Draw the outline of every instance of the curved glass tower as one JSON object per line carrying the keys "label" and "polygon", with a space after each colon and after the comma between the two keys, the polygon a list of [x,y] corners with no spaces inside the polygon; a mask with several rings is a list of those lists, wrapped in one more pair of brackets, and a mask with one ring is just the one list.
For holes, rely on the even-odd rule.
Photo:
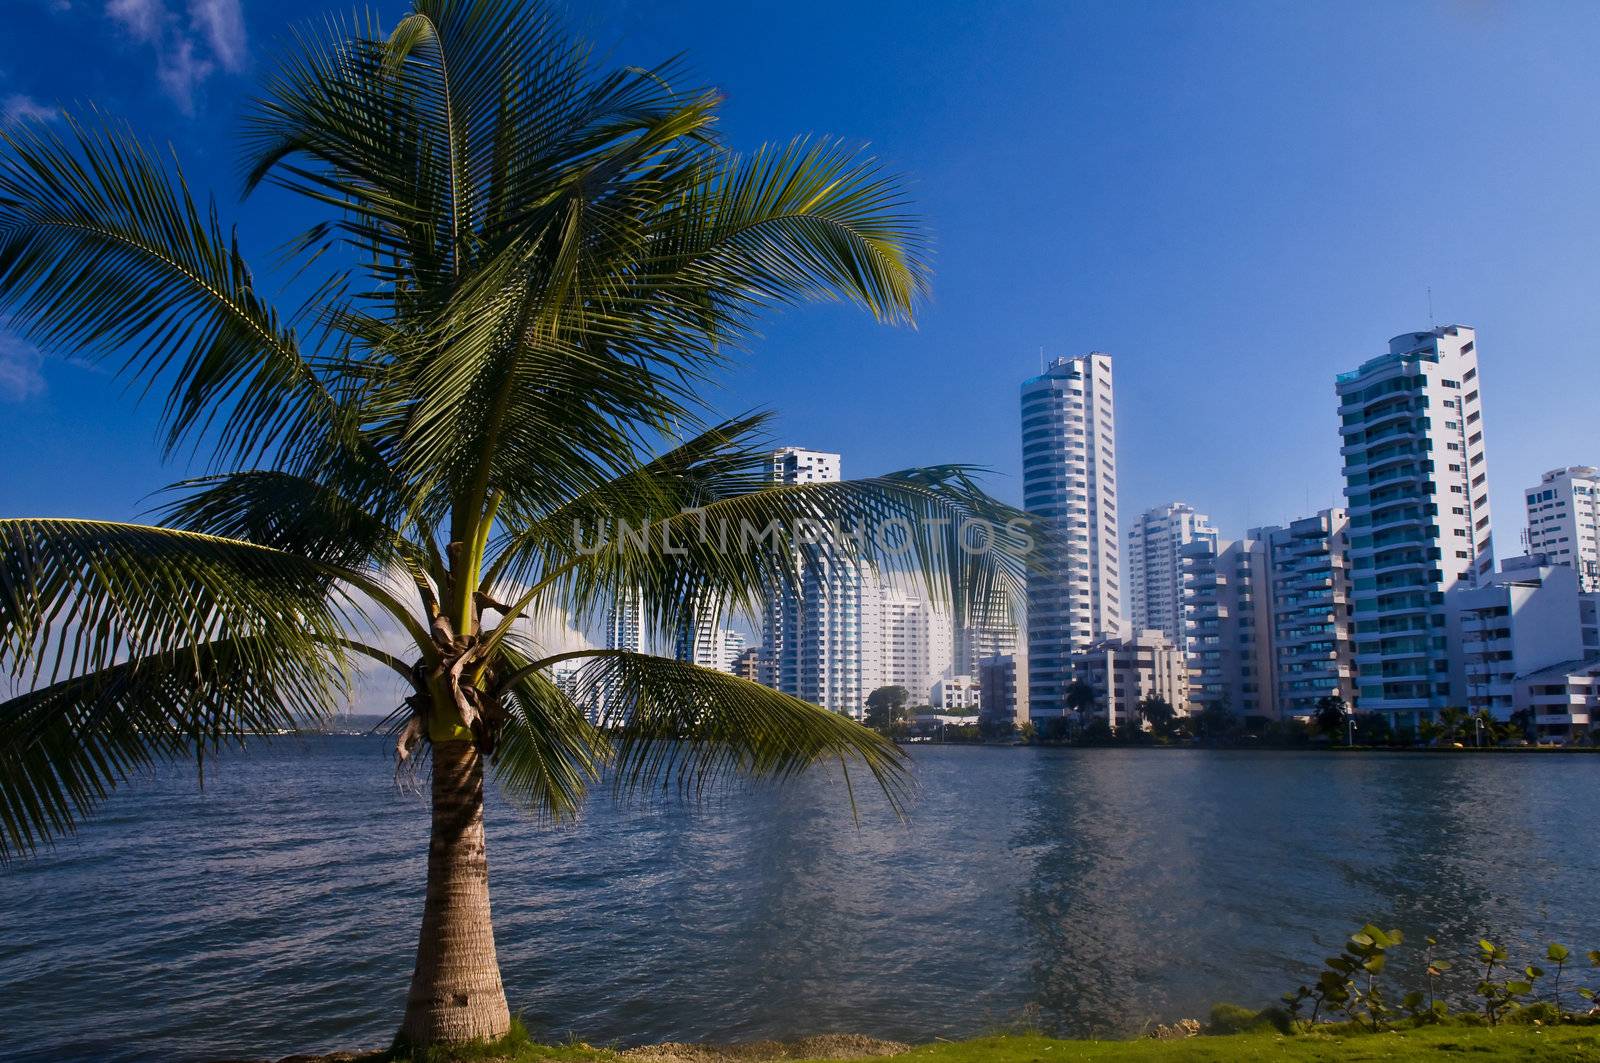
{"label": "curved glass tower", "polygon": [[1023,382],[1021,394],[1024,506],[1050,522],[1057,532],[1028,581],[1029,716],[1037,720],[1064,715],[1070,654],[1103,636],[1120,637],[1122,630],[1119,535],[1117,514],[1115,429],[1111,357],[1095,351],[1079,358],[1056,358],[1042,374]]}

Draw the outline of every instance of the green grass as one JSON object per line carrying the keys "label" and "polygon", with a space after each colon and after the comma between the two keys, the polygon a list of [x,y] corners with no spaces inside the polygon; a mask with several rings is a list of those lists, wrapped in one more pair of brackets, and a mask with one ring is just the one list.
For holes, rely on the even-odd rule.
{"label": "green grass", "polygon": [[1592,1027],[1461,1027],[1445,1026],[1389,1033],[1336,1036],[1317,1034],[1291,1036],[1269,1033],[1205,1036],[1173,1041],[1064,1041],[1038,1037],[1003,1037],[919,1047],[894,1059],[908,1063],[1100,1063],[1231,1063],[1257,1060],[1296,1063],[1358,1063],[1362,1061],[1469,1060],[1473,1063],[1554,1059],[1600,1063],[1600,1034]]}
{"label": "green grass", "polygon": [[[1446,1025],[1382,1033],[1318,1033],[1290,1035],[1269,1031],[1165,1041],[1147,1039],[1115,1041],[1062,1040],[1032,1035],[995,1036],[959,1042],[922,1045],[892,1059],[904,1063],[1235,1063],[1254,1061],[1286,1061],[1290,1063],[1395,1063],[1418,1060],[1494,1063],[1501,1061],[1562,1060],[1577,1063],[1600,1063],[1600,1027],[1585,1024],[1548,1027],[1513,1025],[1494,1027]],[[475,1046],[461,1052],[416,1057],[437,1063],[449,1060],[513,1063],[607,1063],[621,1058],[613,1052],[584,1045],[538,1045],[520,1031],[495,1046]],[[408,1059],[413,1057],[383,1053],[371,1059]],[[883,1063],[883,1056],[863,1063]]]}

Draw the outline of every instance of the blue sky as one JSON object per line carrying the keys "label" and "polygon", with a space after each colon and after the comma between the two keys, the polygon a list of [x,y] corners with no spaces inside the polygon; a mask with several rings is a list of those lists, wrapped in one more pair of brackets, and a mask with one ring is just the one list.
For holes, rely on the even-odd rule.
{"label": "blue sky", "polygon": [[[1296,517],[1340,498],[1333,375],[1385,349],[1388,336],[1428,326],[1430,287],[1434,318],[1478,327],[1499,553],[1518,552],[1522,489],[1552,466],[1600,462],[1596,344],[1600,331],[1600,68],[1589,60],[1600,37],[1600,6],[1571,3],[1115,4],[916,2],[590,2],[570,7],[573,24],[619,61],[649,64],[683,51],[700,77],[726,91],[725,134],[739,147],[813,131],[863,142],[905,175],[937,243],[935,294],[915,330],[882,328],[842,307],[805,308],[778,316],[715,401],[727,411],[775,407],[787,441],[844,453],[847,476],[949,460],[991,466],[997,495],[1019,499],[1018,384],[1048,356],[1103,349],[1115,357],[1124,515],[1178,497],[1212,514],[1225,534]],[[264,274],[288,204],[267,195],[240,209],[231,136],[246,97],[289,23],[332,8],[316,0],[12,0],[0,49],[0,109],[12,119],[59,102],[94,102],[175,147],[196,187],[215,190]],[[148,493],[186,470],[159,462],[152,405],[135,409],[125,384],[0,336],[0,513],[132,516]]]}

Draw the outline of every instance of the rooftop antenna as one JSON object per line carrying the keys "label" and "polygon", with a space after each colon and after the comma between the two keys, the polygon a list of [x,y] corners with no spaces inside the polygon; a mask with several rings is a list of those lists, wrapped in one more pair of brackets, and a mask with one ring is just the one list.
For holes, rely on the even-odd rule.
{"label": "rooftop antenna", "polygon": [[1427,295],[1428,311],[1430,323],[1430,328],[1436,327],[1431,290],[1431,285],[1427,289]]}
{"label": "rooftop antenna", "polygon": [[1045,371],[1045,357],[1043,345],[1039,345],[1039,353],[1041,376]]}

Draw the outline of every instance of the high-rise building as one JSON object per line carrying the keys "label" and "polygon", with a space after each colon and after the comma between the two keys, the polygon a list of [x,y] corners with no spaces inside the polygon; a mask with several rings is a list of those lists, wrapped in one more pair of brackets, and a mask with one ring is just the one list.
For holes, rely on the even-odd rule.
{"label": "high-rise building", "polygon": [[675,656],[678,660],[689,662],[701,667],[732,673],[735,661],[745,649],[745,639],[742,633],[719,625],[714,618],[704,618],[696,624],[693,639],[688,638],[686,633],[681,633],[676,641]]}
{"label": "high-rise building", "polygon": [[746,636],[741,632],[726,628],[722,630],[721,647],[721,654],[717,666],[720,670],[731,673],[735,672],[738,661],[744,653],[746,648]]}
{"label": "high-rise building", "polygon": [[1600,592],[1600,470],[1586,465],[1546,471],[1539,485],[1525,491],[1528,552],[1546,555],[1553,563],[1571,567],[1577,572],[1581,589],[1586,592]]}
{"label": "high-rise building", "polygon": [[988,602],[972,610],[965,623],[955,626],[953,656],[950,668],[952,674],[977,675],[980,660],[991,657],[1015,655],[1018,647],[1018,629],[1003,591],[997,591]]}
{"label": "high-rise building", "polygon": [[[777,587],[769,594],[763,618],[765,643],[771,659],[773,687],[829,710],[860,717],[868,691],[863,690],[861,611],[863,591],[862,574],[855,563],[820,552],[807,563],[796,553],[796,585]],[[773,452],[769,475],[776,483],[793,484],[839,481],[842,461],[839,454],[788,447]]]}
{"label": "high-rise building", "polygon": [[1184,649],[1190,680],[1189,698],[1191,712],[1223,707],[1240,717],[1277,717],[1272,646],[1271,586],[1266,538],[1278,529],[1252,529],[1243,540],[1198,540],[1183,548],[1186,637]]}
{"label": "high-rise building", "polygon": [[1389,713],[1398,729],[1410,729],[1458,701],[1452,686],[1446,594],[1460,586],[1473,586],[1493,572],[1493,544],[1475,333],[1471,327],[1451,325],[1394,337],[1387,353],[1337,377],[1349,529],[1356,667],[1361,711]]}
{"label": "high-rise building", "polygon": [[1217,542],[1218,532],[1209,524],[1209,518],[1184,502],[1178,501],[1146,511],[1134,520],[1129,530],[1124,561],[1128,575],[1125,584],[1132,628],[1136,630],[1160,630],[1174,646],[1182,646],[1184,637],[1184,605],[1182,591],[1182,547],[1197,541]]}
{"label": "high-rise building", "polygon": [[914,705],[931,704],[932,688],[952,667],[952,638],[949,614],[937,608],[924,596],[866,573],[862,582],[861,628],[863,640],[862,660],[863,688],[865,695],[880,686],[905,686]]}
{"label": "high-rise building", "polygon": [[641,602],[636,592],[625,592],[614,600],[608,613],[605,648],[612,650],[623,650],[635,653],[645,653],[645,634]]}
{"label": "high-rise building", "polygon": [[1119,637],[1123,629],[1112,365],[1110,355],[1095,352],[1077,358],[1056,358],[1042,374],[1023,383],[1021,392],[1024,507],[1045,521],[1052,533],[1028,579],[1028,698],[1031,718],[1052,718],[1064,715],[1070,653],[1103,636]]}
{"label": "high-rise building", "polygon": [[[604,649],[621,650],[633,653],[646,653],[648,641],[641,600],[637,590],[621,593],[613,600],[607,616]],[[607,716],[626,711],[617,696],[618,685],[614,678],[607,678],[604,682],[585,691],[591,702],[585,706],[593,722],[598,722]]]}
{"label": "high-rise building", "polygon": [[1270,608],[1273,622],[1272,641],[1276,670],[1277,712],[1282,716],[1309,716],[1317,711],[1317,703],[1327,696],[1341,699],[1350,710],[1359,706],[1351,637],[1352,612],[1346,512],[1334,507],[1272,531],[1267,535],[1270,569]]}

